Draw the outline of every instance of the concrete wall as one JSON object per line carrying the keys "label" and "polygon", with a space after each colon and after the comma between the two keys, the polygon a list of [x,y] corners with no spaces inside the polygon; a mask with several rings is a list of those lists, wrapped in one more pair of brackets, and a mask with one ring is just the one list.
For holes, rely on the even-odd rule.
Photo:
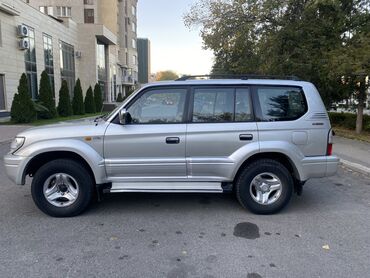
{"label": "concrete wall", "polygon": [[118,17],[118,5],[117,0],[99,0],[98,13],[99,20],[98,23],[102,24],[107,27],[110,31],[117,35],[118,32],[118,23],[117,25]]}

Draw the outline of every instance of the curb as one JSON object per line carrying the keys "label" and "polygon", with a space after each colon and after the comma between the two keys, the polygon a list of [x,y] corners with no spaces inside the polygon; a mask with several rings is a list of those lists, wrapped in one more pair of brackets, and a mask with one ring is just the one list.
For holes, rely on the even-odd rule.
{"label": "curb", "polygon": [[340,163],[344,166],[354,171],[361,173],[365,175],[370,176],[370,168],[357,163],[352,162],[345,160],[341,158],[340,159]]}

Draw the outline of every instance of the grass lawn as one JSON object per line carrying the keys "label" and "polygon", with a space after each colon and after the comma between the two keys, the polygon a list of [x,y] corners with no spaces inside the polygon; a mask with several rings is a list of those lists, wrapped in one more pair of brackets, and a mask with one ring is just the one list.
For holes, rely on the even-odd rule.
{"label": "grass lawn", "polygon": [[367,142],[370,143],[370,132],[363,131],[361,134],[355,134],[357,133],[353,130],[352,130],[337,126],[333,126],[333,130],[335,131],[336,135],[340,136],[345,138],[354,139]]}
{"label": "grass lawn", "polygon": [[39,119],[31,123],[23,124],[25,123],[19,124],[9,121],[7,122],[0,122],[0,125],[21,125],[40,126],[50,124],[52,124],[64,121],[76,120],[86,118],[92,117],[96,117],[102,115],[102,113],[93,113],[91,114],[79,115],[75,115],[67,117],[60,117],[52,119]]}

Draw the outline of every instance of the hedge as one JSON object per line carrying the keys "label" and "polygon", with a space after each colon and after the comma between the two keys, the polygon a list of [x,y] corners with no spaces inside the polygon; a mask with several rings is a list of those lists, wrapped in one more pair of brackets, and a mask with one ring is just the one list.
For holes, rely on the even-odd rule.
{"label": "hedge", "polygon": [[95,113],[96,111],[96,109],[94,99],[92,87],[90,86],[87,91],[86,93],[84,105],[85,105],[85,112],[88,113]]}
{"label": "hedge", "polygon": [[103,103],[103,98],[101,88],[99,84],[97,83],[94,88],[94,99],[96,112],[100,112],[102,111]]}
{"label": "hedge", "polygon": [[85,114],[85,108],[84,103],[83,96],[80,79],[77,79],[74,89],[74,93],[72,101],[73,114],[76,115],[81,115]]}
{"label": "hedge", "polygon": [[28,88],[27,77],[23,72],[20,79],[18,88],[18,92],[14,96],[11,109],[11,121],[18,123],[29,123],[35,120],[37,115],[35,109],[34,104],[30,96]]}
{"label": "hedge", "polygon": [[65,117],[70,116],[71,116],[73,112],[71,103],[70,98],[68,86],[67,82],[64,79],[62,82],[62,85],[59,92],[59,97],[58,112],[59,116]]}
{"label": "hedge", "polygon": [[39,93],[38,99],[39,103],[45,107],[47,109],[39,112],[38,113],[39,118],[44,119],[48,119],[55,118],[57,115],[55,100],[54,99],[49,77],[46,71],[43,71],[41,75]]}
{"label": "hedge", "polygon": [[[349,113],[345,113],[329,112],[330,121],[333,126],[339,126],[345,128],[354,130],[355,128],[356,130],[356,124],[357,114]],[[364,115],[363,118],[363,130],[366,131],[370,131],[370,116],[368,115]]]}

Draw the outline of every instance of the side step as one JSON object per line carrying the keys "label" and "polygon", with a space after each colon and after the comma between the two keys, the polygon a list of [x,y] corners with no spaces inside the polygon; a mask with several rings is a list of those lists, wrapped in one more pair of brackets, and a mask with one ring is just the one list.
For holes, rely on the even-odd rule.
{"label": "side step", "polygon": [[200,192],[209,193],[222,193],[223,189],[220,182],[113,182],[110,191],[111,193],[120,192],[146,192],[169,193],[173,192],[184,193],[202,193]]}

